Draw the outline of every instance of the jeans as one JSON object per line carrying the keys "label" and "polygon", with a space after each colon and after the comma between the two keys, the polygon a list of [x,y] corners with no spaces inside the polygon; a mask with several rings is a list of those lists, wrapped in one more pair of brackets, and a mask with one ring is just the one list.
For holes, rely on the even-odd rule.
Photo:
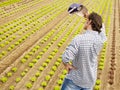
{"label": "jeans", "polygon": [[65,78],[61,88],[61,90],[94,90],[91,88],[83,88],[74,84],[72,81],[72,80]]}

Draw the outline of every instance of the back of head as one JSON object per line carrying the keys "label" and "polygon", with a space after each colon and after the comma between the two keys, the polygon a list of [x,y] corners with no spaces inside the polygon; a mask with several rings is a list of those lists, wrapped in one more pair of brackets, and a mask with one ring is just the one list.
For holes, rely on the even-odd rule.
{"label": "back of head", "polygon": [[100,33],[101,32],[102,24],[102,17],[96,13],[94,12],[93,12],[89,15],[88,19],[91,20],[91,25],[93,30],[99,32]]}

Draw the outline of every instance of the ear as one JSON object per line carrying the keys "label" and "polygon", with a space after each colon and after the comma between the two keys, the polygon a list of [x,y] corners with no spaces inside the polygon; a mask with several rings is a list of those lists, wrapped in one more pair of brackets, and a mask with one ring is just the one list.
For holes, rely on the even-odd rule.
{"label": "ear", "polygon": [[88,22],[89,26],[90,25],[92,21],[90,19]]}

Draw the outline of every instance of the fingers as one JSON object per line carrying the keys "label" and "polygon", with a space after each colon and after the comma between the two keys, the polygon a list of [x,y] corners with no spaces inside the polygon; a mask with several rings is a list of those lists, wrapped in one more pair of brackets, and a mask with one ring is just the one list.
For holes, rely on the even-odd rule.
{"label": "fingers", "polygon": [[72,65],[71,66],[70,64],[66,66],[66,71],[67,69],[68,73],[72,70],[77,70],[77,68]]}
{"label": "fingers", "polygon": [[77,68],[72,65],[71,64],[71,69],[72,69],[76,70]]}
{"label": "fingers", "polygon": [[77,70],[77,68],[72,65],[68,63],[64,64],[66,69],[68,72],[68,73],[72,70]]}

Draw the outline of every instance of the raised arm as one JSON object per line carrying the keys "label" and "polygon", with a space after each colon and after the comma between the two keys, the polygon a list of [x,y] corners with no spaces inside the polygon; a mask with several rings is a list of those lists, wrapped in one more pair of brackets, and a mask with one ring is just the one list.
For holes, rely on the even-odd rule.
{"label": "raised arm", "polygon": [[103,23],[102,26],[101,30],[100,35],[104,44],[105,40],[106,42],[107,40],[105,29],[105,25]]}

